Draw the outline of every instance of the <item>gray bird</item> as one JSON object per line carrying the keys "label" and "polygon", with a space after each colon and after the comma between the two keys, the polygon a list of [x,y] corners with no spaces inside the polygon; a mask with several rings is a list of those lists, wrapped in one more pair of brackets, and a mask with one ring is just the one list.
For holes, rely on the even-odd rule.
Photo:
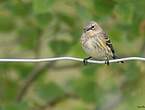
{"label": "gray bird", "polygon": [[[84,29],[83,33],[81,37],[81,41],[82,47],[84,50],[89,56],[90,57],[84,58],[84,64],[86,64],[88,59],[92,59],[90,58],[96,59],[100,59],[105,60],[105,64],[109,65],[109,59],[111,58],[115,59],[120,57],[117,57],[114,50],[114,49],[110,40],[108,36],[99,25],[97,22],[93,21],[89,22],[84,28]],[[124,62],[122,61],[121,61],[122,63]]]}

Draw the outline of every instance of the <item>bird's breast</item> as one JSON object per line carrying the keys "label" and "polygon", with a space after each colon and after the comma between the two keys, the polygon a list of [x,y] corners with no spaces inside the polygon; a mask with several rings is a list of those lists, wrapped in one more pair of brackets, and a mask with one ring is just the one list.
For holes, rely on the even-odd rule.
{"label": "bird's breast", "polygon": [[96,33],[97,32],[91,30],[87,32],[86,35],[87,36],[90,38],[92,38]]}
{"label": "bird's breast", "polygon": [[105,53],[103,49],[102,51],[102,48],[98,47],[100,46],[96,44],[98,43],[92,38],[91,38],[87,40],[84,45],[83,48],[88,55],[94,58],[104,58],[105,57]]}

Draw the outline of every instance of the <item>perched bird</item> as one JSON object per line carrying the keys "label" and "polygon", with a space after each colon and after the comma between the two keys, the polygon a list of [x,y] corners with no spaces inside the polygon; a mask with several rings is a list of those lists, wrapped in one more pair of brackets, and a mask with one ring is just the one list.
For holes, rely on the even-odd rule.
{"label": "perched bird", "polygon": [[[99,25],[97,22],[93,21],[89,22],[84,28],[83,33],[81,37],[81,41],[82,47],[84,50],[89,56],[90,57],[84,58],[84,64],[86,64],[88,59],[92,59],[90,58],[97,59],[101,59],[105,60],[105,64],[109,65],[109,60],[112,56],[113,59],[120,58],[116,56],[114,49],[110,40],[108,36]],[[121,61],[122,63],[124,62],[122,61]]]}

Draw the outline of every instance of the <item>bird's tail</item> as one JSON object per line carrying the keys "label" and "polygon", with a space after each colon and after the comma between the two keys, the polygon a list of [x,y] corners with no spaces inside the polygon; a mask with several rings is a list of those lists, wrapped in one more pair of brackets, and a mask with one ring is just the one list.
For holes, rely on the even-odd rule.
{"label": "bird's tail", "polygon": [[[112,57],[114,59],[119,59],[121,57],[119,57],[114,54]],[[124,61],[119,61],[122,63],[124,63]]]}

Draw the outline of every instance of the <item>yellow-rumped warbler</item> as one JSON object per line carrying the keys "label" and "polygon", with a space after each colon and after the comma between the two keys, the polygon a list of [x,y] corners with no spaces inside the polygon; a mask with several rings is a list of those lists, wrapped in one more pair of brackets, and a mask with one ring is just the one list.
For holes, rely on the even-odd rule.
{"label": "yellow-rumped warbler", "polygon": [[[88,59],[92,59],[90,58],[97,59],[103,59],[105,60],[105,64],[109,65],[109,58],[112,57],[113,59],[120,58],[116,56],[111,42],[108,36],[99,25],[94,21],[89,22],[84,28],[84,31],[81,37],[81,41],[82,47],[84,50],[89,56],[90,57],[84,58],[84,64],[86,64]],[[124,62],[122,61],[121,61],[122,63]]]}

